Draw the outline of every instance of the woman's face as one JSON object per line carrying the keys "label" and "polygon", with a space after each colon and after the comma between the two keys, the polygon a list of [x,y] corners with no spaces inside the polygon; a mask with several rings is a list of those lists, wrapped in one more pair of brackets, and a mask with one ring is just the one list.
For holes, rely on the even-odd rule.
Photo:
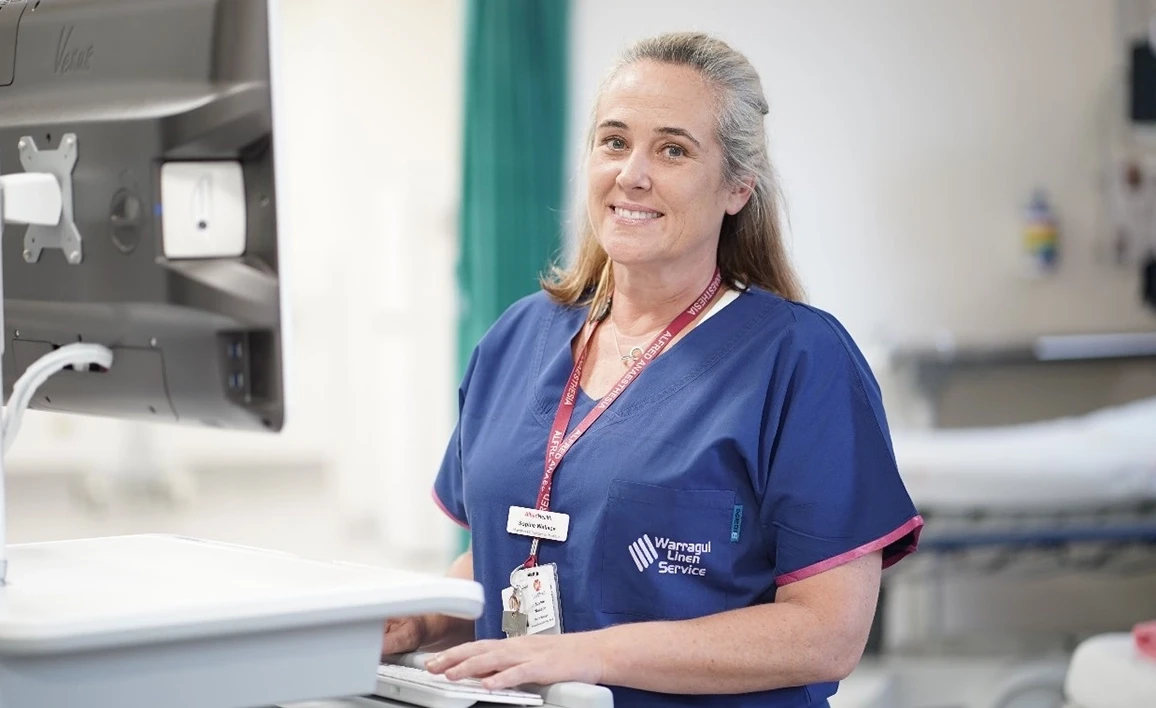
{"label": "woman's face", "polygon": [[738,213],[750,197],[749,185],[734,186],[723,183],[723,153],[715,133],[714,98],[709,87],[693,68],[643,61],[626,67],[614,77],[598,103],[588,171],[588,212],[597,239],[613,261],[621,265],[665,268],[715,260],[723,215]]}

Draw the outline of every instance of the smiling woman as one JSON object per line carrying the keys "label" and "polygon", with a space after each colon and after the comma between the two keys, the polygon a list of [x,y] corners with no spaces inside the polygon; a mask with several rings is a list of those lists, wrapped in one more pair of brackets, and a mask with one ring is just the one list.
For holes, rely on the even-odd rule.
{"label": "smiling woman", "polygon": [[596,103],[589,136],[587,222],[574,265],[554,270],[540,292],[511,306],[475,349],[461,387],[459,420],[435,483],[435,498],[452,519],[472,529],[473,545],[450,572],[481,582],[490,608],[475,626],[435,615],[391,625],[383,638],[386,653],[452,643],[426,667],[451,678],[480,677],[491,687],[576,680],[611,685],[617,705],[822,706],[860,659],[874,612],[882,570],[914,550],[922,523],[898,474],[879,390],[858,348],[834,316],[799,302],[801,294],[782,241],[763,121],[768,109],[757,74],[744,57],[721,41],[699,34],[671,34],[638,43],[611,73]]}
{"label": "smiling woman", "polygon": [[629,66],[616,76],[600,99],[593,149],[589,158],[589,209],[591,224],[609,261],[618,264],[623,277],[646,277],[659,281],[678,277],[677,271],[715,260],[723,215],[736,215],[752,194],[749,183],[724,184],[721,146],[712,140],[700,141],[694,135],[712,136],[714,121],[712,104],[701,100],[708,88],[695,69],[646,61]]}

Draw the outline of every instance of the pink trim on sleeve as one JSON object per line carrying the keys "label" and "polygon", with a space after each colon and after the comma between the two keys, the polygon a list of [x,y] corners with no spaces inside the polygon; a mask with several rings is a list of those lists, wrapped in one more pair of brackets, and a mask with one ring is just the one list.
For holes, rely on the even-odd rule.
{"label": "pink trim on sleeve", "polygon": [[448,509],[443,503],[439,497],[435,489],[431,488],[431,497],[440,510],[456,524],[462,528],[468,531],[469,527],[467,524],[460,520],[452,513]]}
{"label": "pink trim on sleeve", "polygon": [[899,539],[913,532],[913,537],[908,545],[883,559],[883,568],[889,567],[916,550],[920,533],[924,524],[922,517],[918,514],[898,528],[882,537],[849,551],[792,572],[784,574],[776,578],[776,584],[781,586],[811,577],[868,554],[884,548]]}

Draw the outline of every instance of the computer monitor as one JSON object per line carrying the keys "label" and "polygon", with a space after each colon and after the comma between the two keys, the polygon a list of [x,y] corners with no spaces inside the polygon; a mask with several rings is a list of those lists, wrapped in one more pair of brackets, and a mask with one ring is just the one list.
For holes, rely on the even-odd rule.
{"label": "computer monitor", "polygon": [[279,228],[274,132],[275,0],[0,0],[0,175],[47,170],[62,179],[64,206],[60,226],[7,226],[3,235],[4,395],[7,401],[16,379],[37,357],[77,340],[111,347],[115,358],[110,370],[61,371],[41,387],[30,405],[35,409],[228,428],[279,431],[285,420],[285,290],[282,277],[285,254]]}

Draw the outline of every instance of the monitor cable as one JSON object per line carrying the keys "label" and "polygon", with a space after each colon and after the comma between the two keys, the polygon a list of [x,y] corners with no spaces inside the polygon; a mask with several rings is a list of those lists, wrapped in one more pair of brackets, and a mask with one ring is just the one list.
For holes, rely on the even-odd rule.
{"label": "monitor cable", "polygon": [[[0,449],[0,585],[7,584],[7,555],[6,486],[4,459],[19,431],[23,416],[38,388],[56,373],[68,369],[87,372],[93,365],[108,370],[113,362],[113,353],[108,347],[89,343],[72,343],[60,347],[34,361],[16,381],[4,411],[0,434],[2,445]],[[41,173],[19,173],[0,177],[0,245],[3,244],[4,223],[53,226],[59,223],[62,213],[62,188],[54,175]],[[0,262],[0,362],[3,362],[3,349],[6,336],[3,326],[3,307],[2,262]]]}

